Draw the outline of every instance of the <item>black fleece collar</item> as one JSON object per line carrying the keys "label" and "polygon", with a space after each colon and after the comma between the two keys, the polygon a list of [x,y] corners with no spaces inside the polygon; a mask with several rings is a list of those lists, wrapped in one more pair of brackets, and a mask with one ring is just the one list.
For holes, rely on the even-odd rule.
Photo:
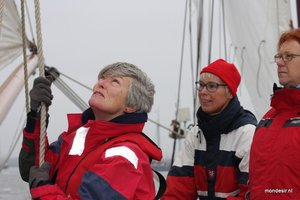
{"label": "black fleece collar", "polygon": [[[144,123],[146,122],[148,118],[147,113],[126,113],[113,119],[109,122],[124,124],[129,124]],[[91,108],[89,108],[83,112],[82,115],[81,120],[82,118],[82,125],[86,124],[88,120],[95,120],[95,117],[93,112]]]}
{"label": "black fleece collar", "polygon": [[256,125],[257,122],[255,117],[251,112],[244,110],[239,101],[237,97],[234,97],[230,102],[226,108],[219,114],[214,116],[211,116],[204,112],[203,111],[201,107],[197,110],[198,127],[202,130],[206,140],[210,140],[219,139],[221,133],[222,134],[226,134],[237,128],[246,124],[252,124]]}

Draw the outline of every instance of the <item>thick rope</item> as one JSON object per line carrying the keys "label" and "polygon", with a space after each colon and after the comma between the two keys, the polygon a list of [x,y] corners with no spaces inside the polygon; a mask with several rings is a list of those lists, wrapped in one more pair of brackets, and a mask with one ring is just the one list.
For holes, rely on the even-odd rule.
{"label": "thick rope", "polygon": [[[44,57],[43,53],[42,44],[41,24],[40,13],[40,7],[39,0],[35,0],[35,13],[36,25],[37,45],[38,60],[39,76],[41,77],[45,77],[44,61]],[[45,148],[46,128],[46,118],[47,114],[46,107],[44,103],[42,103],[41,108],[41,120],[40,135],[40,139],[39,158],[39,163],[40,167],[44,162],[45,152]]]}
{"label": "thick rope", "polygon": [[24,7],[24,0],[21,0],[21,17],[22,27],[21,25],[22,31],[22,36],[23,50],[23,54],[24,72],[24,80],[25,94],[26,112],[28,113],[30,111],[29,98],[28,80],[28,73],[27,64],[26,47],[26,42],[25,25],[25,17],[24,12],[25,14]]}

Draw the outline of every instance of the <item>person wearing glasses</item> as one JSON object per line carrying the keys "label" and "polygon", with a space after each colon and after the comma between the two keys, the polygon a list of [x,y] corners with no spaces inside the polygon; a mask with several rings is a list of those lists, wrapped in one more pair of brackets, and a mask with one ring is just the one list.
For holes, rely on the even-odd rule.
{"label": "person wearing glasses", "polygon": [[27,116],[27,123],[23,133],[23,142],[21,151],[19,155],[19,169],[23,180],[29,183],[32,199],[85,199],[103,200],[114,199],[143,199],[148,200],[156,198],[156,192],[150,160],[162,160],[162,150],[142,132],[148,118],[147,114],[151,109],[153,104],[155,89],[153,84],[146,74],[133,64],[121,62],[108,65],[101,70],[95,83],[89,102],[90,107],[82,113],[68,115],[68,130],[62,133],[57,140],[45,148],[45,162],[39,168],[39,141],[40,133],[39,128],[40,124],[39,111],[40,103],[44,102],[47,107],[51,104],[52,96],[50,86],[52,82],[41,76],[35,79],[33,87],[30,93],[31,103],[31,111]]}
{"label": "person wearing glasses", "polygon": [[249,175],[250,181],[250,199],[254,200],[269,199],[300,200],[300,29],[292,29],[292,30],[282,33],[277,44],[277,53],[274,57],[274,60],[277,65],[277,71],[279,82],[282,87],[278,87],[275,83],[273,89],[273,94],[271,98],[271,108],[262,118],[257,127],[251,148],[250,159],[250,171]]}
{"label": "person wearing glasses", "polygon": [[236,94],[241,78],[239,73],[234,64],[229,63],[222,59],[218,59],[201,70],[200,75],[200,80],[196,82],[200,104],[197,114],[197,124],[187,133],[182,150],[175,160],[167,176],[167,190],[162,200],[186,199],[191,200],[197,199],[206,200],[216,199],[221,200],[244,200],[248,190],[248,167],[250,148],[257,122],[255,117],[251,112],[246,110],[242,107]]}

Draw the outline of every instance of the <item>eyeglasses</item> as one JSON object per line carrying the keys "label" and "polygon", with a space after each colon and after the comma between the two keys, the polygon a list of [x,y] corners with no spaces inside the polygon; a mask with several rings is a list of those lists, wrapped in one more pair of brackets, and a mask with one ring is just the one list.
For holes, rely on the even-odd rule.
{"label": "eyeglasses", "polygon": [[289,53],[284,53],[282,54],[276,54],[274,57],[274,62],[277,63],[281,58],[284,62],[288,62],[290,61],[294,58],[300,56],[300,55]]}
{"label": "eyeglasses", "polygon": [[213,82],[210,82],[206,83],[206,84],[200,81],[195,82],[196,84],[196,86],[197,90],[202,91],[204,88],[205,86],[207,90],[209,92],[216,92],[219,86],[226,86],[226,84],[221,84]]}

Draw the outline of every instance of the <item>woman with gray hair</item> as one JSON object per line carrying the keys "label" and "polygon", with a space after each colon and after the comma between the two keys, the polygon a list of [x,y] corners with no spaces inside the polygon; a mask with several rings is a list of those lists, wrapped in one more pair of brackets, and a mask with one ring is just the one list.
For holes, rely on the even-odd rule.
{"label": "woman with gray hair", "polygon": [[146,74],[134,65],[128,63],[118,62],[107,66],[101,70],[89,101],[90,108],[81,114],[68,115],[69,126],[68,131],[61,134],[57,141],[46,147],[45,162],[41,167],[37,167],[39,155],[35,148],[39,146],[39,120],[38,109],[42,101],[47,106],[51,105],[52,96],[50,86],[52,82],[44,78],[37,78],[30,93],[31,103],[31,109],[24,132],[23,145],[19,157],[20,163],[19,168],[23,180],[29,182],[32,197],[43,199],[111,199],[155,199],[155,189],[152,170],[149,159],[161,160],[162,156],[161,149],[154,144],[147,136],[142,133],[147,118],[147,114],[152,108],[155,90],[153,84]]}

